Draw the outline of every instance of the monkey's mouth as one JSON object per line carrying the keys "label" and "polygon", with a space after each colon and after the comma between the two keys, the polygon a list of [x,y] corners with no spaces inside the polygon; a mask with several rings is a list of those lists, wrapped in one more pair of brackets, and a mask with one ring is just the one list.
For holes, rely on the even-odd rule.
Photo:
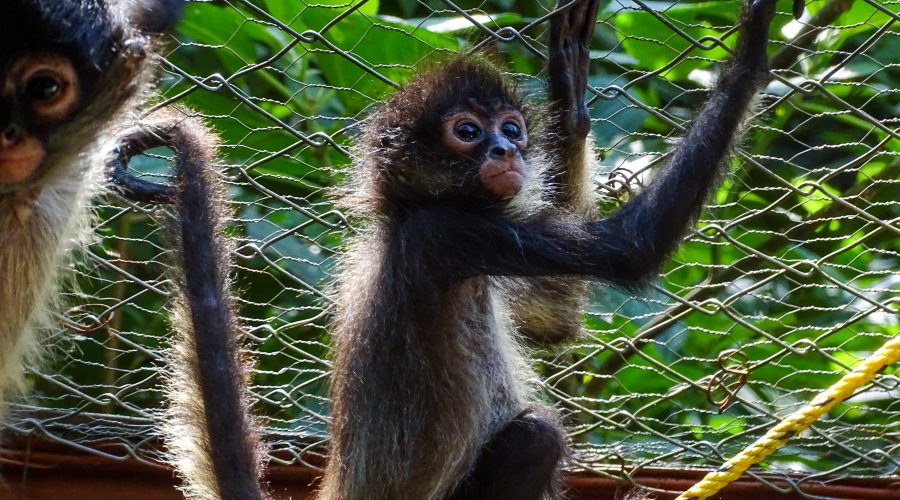
{"label": "monkey's mouth", "polygon": [[43,155],[6,156],[0,155],[0,185],[5,184],[15,184],[23,182],[29,178],[37,168],[43,158]]}
{"label": "monkey's mouth", "polygon": [[482,184],[490,193],[502,198],[509,198],[515,196],[522,189],[525,179],[524,170],[520,161],[488,161],[481,168],[478,175]]}

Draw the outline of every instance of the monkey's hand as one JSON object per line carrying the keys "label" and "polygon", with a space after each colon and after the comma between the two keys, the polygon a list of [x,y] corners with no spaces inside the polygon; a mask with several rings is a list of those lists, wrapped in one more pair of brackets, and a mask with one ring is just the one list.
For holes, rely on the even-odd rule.
{"label": "monkey's hand", "polygon": [[[746,0],[742,13],[738,43],[733,58],[748,69],[758,73],[768,73],[768,60],[766,49],[769,39],[769,28],[775,14],[775,6],[778,0]],[[804,0],[794,0],[794,16],[799,18],[804,6]]]}
{"label": "monkey's hand", "polygon": [[563,140],[585,138],[590,130],[590,117],[584,101],[590,62],[589,48],[596,23],[599,0],[560,0],[557,9],[566,8],[552,17],[550,23],[549,60],[549,91],[550,97]]}

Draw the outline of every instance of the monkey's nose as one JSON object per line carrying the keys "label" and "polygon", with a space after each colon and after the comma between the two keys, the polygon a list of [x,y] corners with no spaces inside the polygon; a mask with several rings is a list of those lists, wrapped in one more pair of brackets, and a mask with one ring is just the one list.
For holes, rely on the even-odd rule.
{"label": "monkey's nose", "polygon": [[0,148],[7,148],[17,145],[23,134],[22,128],[14,124],[9,124],[0,134]]}
{"label": "monkey's nose", "polygon": [[496,145],[491,148],[490,153],[489,152],[491,158],[496,159],[502,159],[514,156],[516,150],[515,146],[511,145]]}

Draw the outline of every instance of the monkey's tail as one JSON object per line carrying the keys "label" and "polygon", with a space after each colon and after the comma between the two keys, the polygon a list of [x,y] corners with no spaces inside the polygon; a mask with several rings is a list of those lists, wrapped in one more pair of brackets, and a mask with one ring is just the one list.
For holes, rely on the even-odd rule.
{"label": "monkey's tail", "polygon": [[[183,481],[182,490],[189,499],[262,499],[268,496],[260,481],[263,476],[265,451],[257,425],[250,416],[249,369],[230,289],[231,245],[223,235],[224,223],[230,212],[224,197],[222,184],[212,166],[216,164],[217,139],[201,124],[181,114],[170,113],[125,136],[117,158],[111,164],[115,184],[125,196],[134,200],[175,204],[169,225],[175,261],[170,274],[174,285],[172,320],[175,338],[169,368],[167,393],[170,403],[164,431],[171,459]],[[165,145],[175,151],[175,186],[163,186],[141,181],[127,174],[127,159],[150,148]]]}

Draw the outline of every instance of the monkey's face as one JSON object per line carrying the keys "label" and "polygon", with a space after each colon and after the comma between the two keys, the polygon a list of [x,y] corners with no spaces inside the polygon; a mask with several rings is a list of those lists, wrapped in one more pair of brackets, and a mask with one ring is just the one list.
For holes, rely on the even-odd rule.
{"label": "monkey's face", "polygon": [[524,118],[517,110],[507,107],[489,111],[481,106],[473,106],[468,109],[459,110],[445,116],[441,129],[441,135],[444,146],[449,150],[465,160],[462,165],[464,178],[473,178],[478,187],[483,189],[490,198],[507,199],[517,195],[524,185],[527,172],[521,153],[527,148],[527,132]]}
{"label": "monkey's face", "polygon": [[[4,20],[0,29],[0,193],[29,190],[65,165],[86,170],[92,166],[72,161],[98,140],[110,140],[103,130],[113,123],[126,102],[142,89],[146,72],[145,55],[157,28],[166,28],[177,14],[181,3],[173,0],[140,0],[116,3],[103,0],[55,0],[51,2],[30,0],[6,0],[2,8]],[[59,177],[72,179],[73,173],[63,172]]]}
{"label": "monkey's face", "polygon": [[82,92],[79,75],[69,59],[61,55],[48,52],[32,54],[25,53],[7,62],[0,88],[0,184],[8,185],[21,183],[31,178],[43,162],[47,153],[46,145],[47,137],[56,126],[68,119],[79,104]]}
{"label": "monkey's face", "polygon": [[356,189],[365,198],[386,200],[392,204],[440,202],[461,203],[469,207],[504,209],[521,194],[531,192],[529,179],[538,177],[529,168],[529,156],[540,158],[540,151],[529,151],[529,129],[534,117],[516,89],[491,63],[474,56],[462,56],[446,62],[434,70],[419,75],[385,102],[364,124],[358,150],[361,169],[355,180],[362,181]]}

